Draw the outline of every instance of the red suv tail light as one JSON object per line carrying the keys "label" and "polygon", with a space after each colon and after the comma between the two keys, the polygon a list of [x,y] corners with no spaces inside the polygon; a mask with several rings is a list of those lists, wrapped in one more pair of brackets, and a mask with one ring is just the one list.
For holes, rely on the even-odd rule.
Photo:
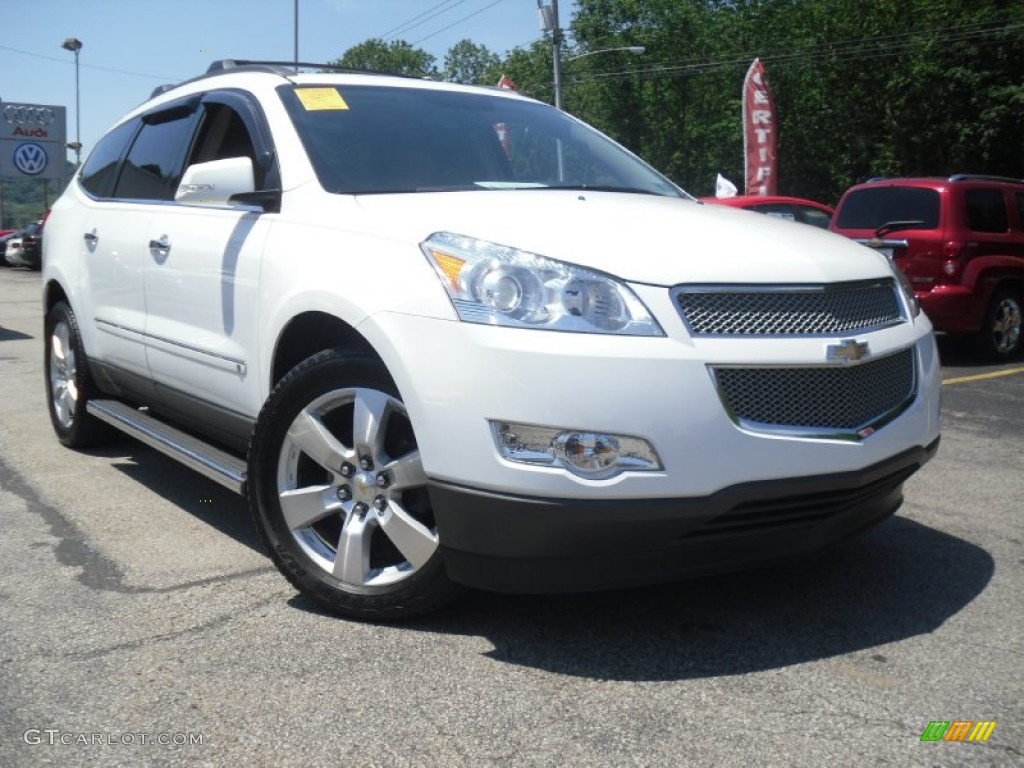
{"label": "red suv tail light", "polygon": [[964,244],[962,241],[950,240],[943,243],[942,253],[944,260],[942,267],[943,275],[952,281],[958,277],[962,265],[961,258],[964,254]]}

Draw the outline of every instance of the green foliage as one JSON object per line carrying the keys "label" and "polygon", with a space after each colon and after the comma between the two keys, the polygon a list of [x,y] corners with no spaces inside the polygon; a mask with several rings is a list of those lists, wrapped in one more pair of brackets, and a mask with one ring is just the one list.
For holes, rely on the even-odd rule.
{"label": "green foliage", "polygon": [[445,56],[443,79],[450,82],[496,86],[502,74],[501,58],[484,46],[474,44],[471,40],[465,39],[451,47]]}
{"label": "green foliage", "polygon": [[348,49],[340,59],[329,63],[336,66],[419,77],[437,77],[436,60],[432,55],[401,40],[386,42],[380,39],[370,39]]}
{"label": "green foliage", "polygon": [[578,60],[592,70],[566,78],[565,106],[605,130],[695,194],[710,194],[717,172],[742,183],[741,85],[746,69],[755,57],[761,57],[775,98],[779,123],[779,191],[834,203],[847,186],[874,175],[944,175],[956,172],[981,172],[1024,177],[1024,82],[1024,4],[991,0],[705,0],[579,0],[571,28],[578,47],[591,50],[642,44],[648,49],[641,62],[624,62],[610,54]]}

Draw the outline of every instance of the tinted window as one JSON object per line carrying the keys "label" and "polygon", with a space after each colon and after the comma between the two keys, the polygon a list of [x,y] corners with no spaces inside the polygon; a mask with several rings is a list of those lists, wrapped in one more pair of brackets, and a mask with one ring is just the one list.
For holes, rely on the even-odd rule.
{"label": "tinted window", "polygon": [[242,117],[232,108],[226,105],[217,103],[204,104],[204,112],[198,136],[186,165],[239,157],[247,157],[253,162],[257,188],[263,187],[262,169],[256,162],[256,152],[253,141]]}
{"label": "tinted window", "polygon": [[1015,199],[1017,211],[1017,225],[1018,229],[1024,230],[1024,193],[1015,193]]}
{"label": "tinted window", "polygon": [[192,116],[187,116],[155,123],[144,123],[128,154],[116,186],[115,196],[122,199],[171,200],[181,175],[185,149],[191,136]]}
{"label": "tinted window", "polygon": [[985,189],[968,189],[965,194],[966,211],[969,229],[979,232],[997,233],[1009,231],[1009,222],[1003,192],[997,189]]}
{"label": "tinted window", "polygon": [[677,187],[597,132],[546,105],[495,95],[427,89],[362,86],[300,88],[286,87],[279,89],[322,185],[330,192],[349,194],[552,187],[585,188],[603,187],[679,197]]}
{"label": "tinted window", "polygon": [[798,219],[804,223],[827,229],[831,220],[831,215],[827,212],[807,206],[796,206]]}
{"label": "tinted window", "polygon": [[108,197],[112,195],[118,164],[126,149],[127,145],[139,124],[139,120],[132,120],[117,127],[101,139],[90,154],[80,173],[80,182],[87,192],[97,197]]}
{"label": "tinted window", "polygon": [[864,229],[875,230],[888,223],[895,222],[909,222],[903,228],[934,229],[938,226],[940,206],[940,196],[937,190],[923,188],[887,186],[863,189],[850,193],[842,203],[836,226],[840,229]]}
{"label": "tinted window", "polygon": [[755,211],[773,217],[791,221],[795,221],[795,215],[793,209],[789,204],[781,203],[766,203],[745,206],[748,210]]}

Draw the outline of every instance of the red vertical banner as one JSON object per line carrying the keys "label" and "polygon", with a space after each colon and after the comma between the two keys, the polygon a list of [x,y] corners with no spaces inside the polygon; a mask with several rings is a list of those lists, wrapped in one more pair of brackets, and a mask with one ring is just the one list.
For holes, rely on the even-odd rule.
{"label": "red vertical banner", "polygon": [[748,70],[743,85],[743,123],[746,195],[773,195],[777,193],[776,116],[774,102],[760,59],[755,59]]}

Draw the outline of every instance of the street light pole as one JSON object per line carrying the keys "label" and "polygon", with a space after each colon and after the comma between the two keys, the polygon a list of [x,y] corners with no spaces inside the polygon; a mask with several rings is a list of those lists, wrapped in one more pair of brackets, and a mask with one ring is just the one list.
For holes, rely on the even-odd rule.
{"label": "street light pole", "polygon": [[76,136],[74,144],[74,149],[76,156],[76,169],[80,167],[81,163],[80,116],[80,98],[79,75],[79,53],[83,45],[81,41],[73,36],[64,40],[62,47],[64,49],[73,52],[75,60],[75,105],[76,127]]}

